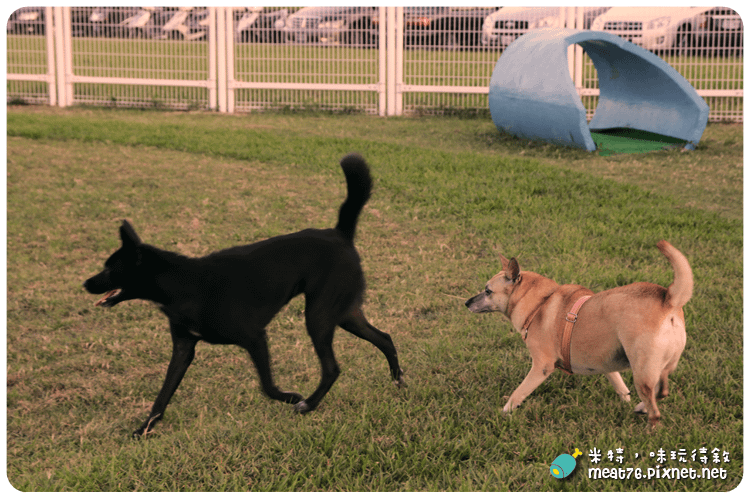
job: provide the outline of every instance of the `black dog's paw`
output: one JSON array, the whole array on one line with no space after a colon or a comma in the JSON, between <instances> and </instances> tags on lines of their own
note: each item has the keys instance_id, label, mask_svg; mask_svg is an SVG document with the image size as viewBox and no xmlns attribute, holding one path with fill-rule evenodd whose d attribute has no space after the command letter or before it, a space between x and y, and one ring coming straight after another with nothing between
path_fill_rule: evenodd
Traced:
<instances>
[{"instance_id":1,"label":"black dog's paw","mask_svg":"<svg viewBox=\"0 0 750 500\"><path fill-rule=\"evenodd\" d=\"M135 440L139 439L143 437L144 437L151 432L151 430L144 427L141 427L133 432L131 437Z\"/></svg>"},{"instance_id":2,"label":"black dog's paw","mask_svg":"<svg viewBox=\"0 0 750 500\"><path fill-rule=\"evenodd\" d=\"M400 388L404 388L408 387L408 385L404 378L404 373L401 369L398 378L394 378L393 382L396 387L400 389Z\"/></svg>"},{"instance_id":3,"label":"black dog's paw","mask_svg":"<svg viewBox=\"0 0 750 500\"><path fill-rule=\"evenodd\" d=\"M153 425L149 426L148 427L144 425L139 428L132 433L132 439L136 440L153 436L155 432Z\"/></svg>"},{"instance_id":4,"label":"black dog's paw","mask_svg":"<svg viewBox=\"0 0 750 500\"><path fill-rule=\"evenodd\" d=\"M283 401L290 404L295 404L295 405L300 402L305 398L301 395L297 393L293 392L285 392Z\"/></svg>"},{"instance_id":5,"label":"black dog's paw","mask_svg":"<svg viewBox=\"0 0 750 500\"><path fill-rule=\"evenodd\" d=\"M304 414L309 412L313 410L315 408L311 408L305 400L298 402L294 407L295 412L299 414Z\"/></svg>"},{"instance_id":6,"label":"black dog's paw","mask_svg":"<svg viewBox=\"0 0 750 500\"><path fill-rule=\"evenodd\" d=\"M155 414L157 415L150 416L148 420L142 424L140 428L133 432L132 437L134 439L139 439L147 436L153 433L153 429L154 425L157 421L161 420L162 416L161 414Z\"/></svg>"}]
</instances>

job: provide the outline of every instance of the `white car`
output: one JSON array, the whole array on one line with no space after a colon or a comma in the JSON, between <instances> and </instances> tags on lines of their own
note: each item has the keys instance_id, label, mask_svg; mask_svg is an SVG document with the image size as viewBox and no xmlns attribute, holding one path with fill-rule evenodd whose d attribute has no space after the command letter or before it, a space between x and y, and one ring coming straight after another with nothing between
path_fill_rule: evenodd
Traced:
<instances>
[{"instance_id":1,"label":"white car","mask_svg":"<svg viewBox=\"0 0 750 500\"><path fill-rule=\"evenodd\" d=\"M650 51L672 50L676 51L685 50L691 50L695 46L696 32L706 20L705 14L712 7L614 7L595 19L591 26L591 30L605 31L619 36Z\"/></svg>"},{"instance_id":2,"label":"white car","mask_svg":"<svg viewBox=\"0 0 750 500\"><path fill-rule=\"evenodd\" d=\"M497 46L503 49L512 43L520 36L531 30L542 28L562 27L564 23L564 12L561 7L503 7L485 18L482 29L481 44L488 46ZM584 14L584 28L588 28L593 19L609 9L608 7L582 7Z\"/></svg>"}]
</instances>

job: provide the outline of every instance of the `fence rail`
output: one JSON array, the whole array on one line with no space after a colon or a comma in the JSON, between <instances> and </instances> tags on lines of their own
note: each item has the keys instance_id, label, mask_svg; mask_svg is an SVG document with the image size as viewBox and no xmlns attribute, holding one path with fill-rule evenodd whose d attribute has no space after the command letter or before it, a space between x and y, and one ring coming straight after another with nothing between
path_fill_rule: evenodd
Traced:
<instances>
[{"instance_id":1,"label":"fence rail","mask_svg":"<svg viewBox=\"0 0 750 500\"><path fill-rule=\"evenodd\" d=\"M534 28L551 26L608 30L653 51L680 72L709 104L711 121L743 121L743 27L741 18L731 9L562 7L528 8L420 7L192 8L162 7L148 8L126 7L25 7L13 13L7 23L7 102L42 103L59 106L79 104L131 107L162 107L172 109L207 109L229 112L282 108L312 108L330 110L351 110L380 115L486 111L490 76L503 49L520 35ZM595 111L598 94L598 79L593 65L579 46L571 46L567 54L571 75L590 117Z\"/></svg>"}]
</instances>

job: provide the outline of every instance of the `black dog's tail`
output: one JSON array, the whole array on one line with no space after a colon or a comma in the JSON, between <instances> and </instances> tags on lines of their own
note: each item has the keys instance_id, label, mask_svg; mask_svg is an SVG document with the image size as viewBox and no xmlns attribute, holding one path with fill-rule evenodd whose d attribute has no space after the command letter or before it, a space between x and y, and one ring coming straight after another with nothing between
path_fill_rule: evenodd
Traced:
<instances>
[{"instance_id":1,"label":"black dog's tail","mask_svg":"<svg viewBox=\"0 0 750 500\"><path fill-rule=\"evenodd\" d=\"M355 233L358 217L362 209L368 200L370 196L372 185L372 181L367 164L363 158L357 154L350 154L341 159L341 166L344 172L347 184L347 197L341 206L339 212L339 219L336 228L348 239L353 241Z\"/></svg>"}]
</instances>

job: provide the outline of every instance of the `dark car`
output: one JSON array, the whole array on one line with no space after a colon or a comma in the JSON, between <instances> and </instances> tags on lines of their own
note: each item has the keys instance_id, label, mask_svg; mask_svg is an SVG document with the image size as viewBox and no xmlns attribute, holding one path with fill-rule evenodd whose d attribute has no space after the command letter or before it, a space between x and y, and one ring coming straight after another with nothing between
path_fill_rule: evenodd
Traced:
<instances>
[{"instance_id":1,"label":"dark car","mask_svg":"<svg viewBox=\"0 0 750 500\"><path fill-rule=\"evenodd\" d=\"M45 7L22 7L11 14L7 22L6 31L10 34L45 35Z\"/></svg>"},{"instance_id":2,"label":"dark car","mask_svg":"<svg viewBox=\"0 0 750 500\"><path fill-rule=\"evenodd\" d=\"M731 9L723 7L717 7L706 12L704 21L701 27L703 35L699 37L698 44L699 46L708 48L710 53L717 55L734 55L741 58L743 54L743 39L744 35L743 22L739 14L735 11Z\"/></svg>"},{"instance_id":3,"label":"dark car","mask_svg":"<svg viewBox=\"0 0 750 500\"><path fill-rule=\"evenodd\" d=\"M373 19L377 14L377 8L373 7L304 7L287 18L283 31L287 43L316 44L334 45L345 44L363 47L372 47L377 45L378 33L373 23Z\"/></svg>"},{"instance_id":4,"label":"dark car","mask_svg":"<svg viewBox=\"0 0 750 500\"><path fill-rule=\"evenodd\" d=\"M451 48L477 47L480 43L483 22L488 15L496 11L498 7L405 7L404 14L404 33L406 45L422 46L439 46Z\"/></svg>"},{"instance_id":5,"label":"dark car","mask_svg":"<svg viewBox=\"0 0 750 500\"><path fill-rule=\"evenodd\" d=\"M237 41L244 43L250 42L263 43L282 43L284 39L283 29L290 14L298 9L282 7L249 7L236 13L236 20L235 32L237 37Z\"/></svg>"}]
</instances>

